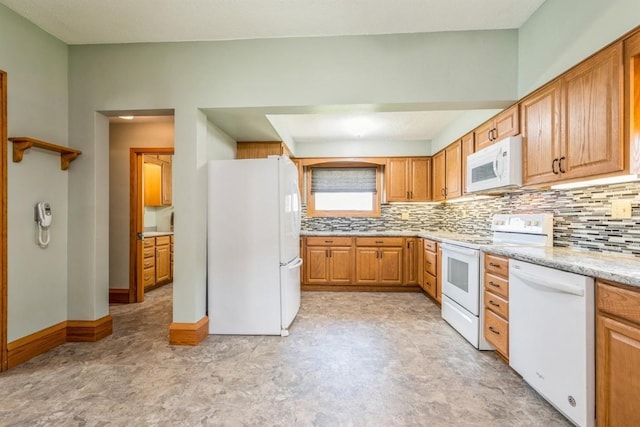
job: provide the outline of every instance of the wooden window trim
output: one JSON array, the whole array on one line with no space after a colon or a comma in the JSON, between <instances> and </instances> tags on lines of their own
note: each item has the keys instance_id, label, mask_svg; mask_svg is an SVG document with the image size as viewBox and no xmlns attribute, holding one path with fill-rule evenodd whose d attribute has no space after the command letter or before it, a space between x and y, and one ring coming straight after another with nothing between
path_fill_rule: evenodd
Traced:
<instances>
[{"instance_id":1,"label":"wooden window trim","mask_svg":"<svg viewBox=\"0 0 640 427\"><path fill-rule=\"evenodd\" d=\"M307 210L307 217L381 217L381 206L382 190L381 186L382 178L382 165L375 163L351 161L342 162L330 161L323 163L314 163L313 166L307 167L305 171ZM345 210L335 211L315 210L315 197L311 192L311 171L313 167L355 167L376 167L376 193L374 199L374 205L372 211L349 211Z\"/></svg>"}]
</instances>

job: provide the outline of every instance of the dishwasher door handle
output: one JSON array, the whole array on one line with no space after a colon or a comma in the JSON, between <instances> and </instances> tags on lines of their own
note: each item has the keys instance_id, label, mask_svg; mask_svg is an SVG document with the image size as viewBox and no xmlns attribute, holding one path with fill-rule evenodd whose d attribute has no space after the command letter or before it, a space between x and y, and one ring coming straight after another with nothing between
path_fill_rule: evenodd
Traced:
<instances>
[{"instance_id":1,"label":"dishwasher door handle","mask_svg":"<svg viewBox=\"0 0 640 427\"><path fill-rule=\"evenodd\" d=\"M526 283L530 285L555 291L580 296L584 296L585 290L581 287L569 284L550 281L541 281L539 277L519 271L513 268L509 273L521 279Z\"/></svg>"}]
</instances>

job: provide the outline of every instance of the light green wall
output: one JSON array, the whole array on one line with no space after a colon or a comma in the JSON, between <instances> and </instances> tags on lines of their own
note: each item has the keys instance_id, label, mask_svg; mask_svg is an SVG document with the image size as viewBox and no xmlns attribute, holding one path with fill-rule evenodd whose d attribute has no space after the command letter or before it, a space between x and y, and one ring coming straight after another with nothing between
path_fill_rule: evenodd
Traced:
<instances>
[{"instance_id":1,"label":"light green wall","mask_svg":"<svg viewBox=\"0 0 640 427\"><path fill-rule=\"evenodd\" d=\"M8 161L8 342L12 341L67 319L67 246L68 224L68 172L60 170L60 155L47 151L33 148L26 151L21 163ZM48 35L4 6L0 6L0 68L8 73L8 136L28 136L62 145L68 145L68 97L67 70L68 50L66 45ZM48 249L41 249L36 242L34 215L34 204L39 201L46 201L51 204L53 216L50 231L51 241ZM70 167L71 170L84 159L80 156ZM9 142L9 160L12 147Z\"/></svg>"},{"instance_id":2,"label":"light green wall","mask_svg":"<svg viewBox=\"0 0 640 427\"><path fill-rule=\"evenodd\" d=\"M547 0L519 30L518 93L520 98L536 89L640 24L640 1L636 0Z\"/></svg>"},{"instance_id":3,"label":"light green wall","mask_svg":"<svg viewBox=\"0 0 640 427\"><path fill-rule=\"evenodd\" d=\"M107 194L108 175L102 173L105 151L94 111L175 108L174 204L175 208L175 234L174 322L195 322L205 314L206 243L203 232L205 228L204 203L206 196L204 160L207 137L206 119L199 113L200 108L343 104L408 103L420 101L434 105L463 105L510 100L516 96L516 31L473 32L401 35L368 37L305 38L216 42L77 46L70 46L70 135L72 143L84 150L90 160L77 170L77 180L72 177L70 205L78 220L77 226L70 230L70 293L74 300L71 315L98 318L107 313L107 300L100 275L107 270L105 261L91 252L104 252L108 244L108 222L99 215L108 206L95 194Z\"/></svg>"}]
</instances>

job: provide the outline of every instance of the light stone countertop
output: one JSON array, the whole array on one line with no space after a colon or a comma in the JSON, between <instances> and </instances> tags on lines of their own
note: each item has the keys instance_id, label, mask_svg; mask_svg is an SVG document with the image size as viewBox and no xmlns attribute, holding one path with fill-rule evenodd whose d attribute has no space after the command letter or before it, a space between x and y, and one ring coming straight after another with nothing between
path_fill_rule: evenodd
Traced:
<instances>
[{"instance_id":1,"label":"light stone countertop","mask_svg":"<svg viewBox=\"0 0 640 427\"><path fill-rule=\"evenodd\" d=\"M147 231L142 233L143 235L143 237L155 237L168 235L172 235L175 233L172 231Z\"/></svg>"},{"instance_id":2,"label":"light stone countertop","mask_svg":"<svg viewBox=\"0 0 640 427\"><path fill-rule=\"evenodd\" d=\"M458 244L475 249L479 249L485 252L503 256L548 267L629 285L640 288L640 257L631 255L606 252L598 252L565 247L536 247L500 246L491 244L489 236L476 236L456 233L432 231L399 231L390 230L363 232L356 231L342 232L327 232L317 231L300 233L304 236L386 236L419 237L425 238L440 242Z\"/></svg>"}]
</instances>

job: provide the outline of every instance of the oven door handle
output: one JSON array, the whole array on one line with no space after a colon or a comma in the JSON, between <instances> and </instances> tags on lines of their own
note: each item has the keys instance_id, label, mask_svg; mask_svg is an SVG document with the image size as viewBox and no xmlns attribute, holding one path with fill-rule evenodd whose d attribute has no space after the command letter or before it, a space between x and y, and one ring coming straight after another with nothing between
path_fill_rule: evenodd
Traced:
<instances>
[{"instance_id":1,"label":"oven door handle","mask_svg":"<svg viewBox=\"0 0 640 427\"><path fill-rule=\"evenodd\" d=\"M446 250L452 252L461 254L466 256L477 257L479 256L479 251L471 249L468 249L443 243L441 243L442 250Z\"/></svg>"}]
</instances>

